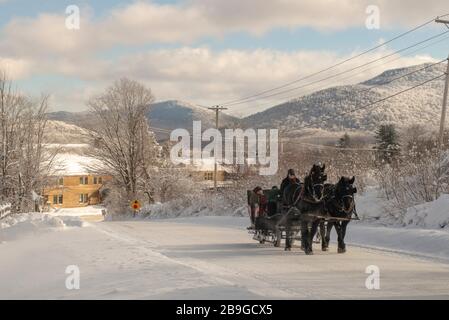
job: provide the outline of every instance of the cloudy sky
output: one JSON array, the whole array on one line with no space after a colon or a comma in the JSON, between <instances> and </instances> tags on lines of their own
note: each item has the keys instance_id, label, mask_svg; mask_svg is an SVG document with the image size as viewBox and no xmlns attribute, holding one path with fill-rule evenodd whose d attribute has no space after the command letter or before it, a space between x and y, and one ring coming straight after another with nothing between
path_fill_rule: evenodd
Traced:
<instances>
[{"instance_id":1,"label":"cloudy sky","mask_svg":"<svg viewBox=\"0 0 449 320\"><path fill-rule=\"evenodd\" d=\"M174 99L205 105L217 104L247 96L294 80L338 62L391 38L436 16L449 13L448 0L182 0L121 1L113 0L77 1L73 0L0 0L0 68L7 71L21 90L33 96L43 92L51 94L53 110L82 111L89 97L100 92L116 79L125 76L142 82L151 87L158 101ZM231 113L246 114L325 87L361 81L388 69L443 59L449 52L449 33L354 73L284 94L235 106ZM368 62L448 30L444 26L433 23L399 40L332 70L335 73ZM80 30L72 29L66 27L66 7L75 4L80 10ZM379 8L380 29L368 29L365 22L373 17L369 5Z\"/></svg>"}]
</instances>

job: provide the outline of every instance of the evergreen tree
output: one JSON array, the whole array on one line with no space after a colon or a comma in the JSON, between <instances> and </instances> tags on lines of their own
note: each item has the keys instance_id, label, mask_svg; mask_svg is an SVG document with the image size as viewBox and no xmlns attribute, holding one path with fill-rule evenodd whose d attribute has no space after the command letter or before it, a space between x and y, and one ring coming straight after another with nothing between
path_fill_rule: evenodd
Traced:
<instances>
[{"instance_id":1,"label":"evergreen tree","mask_svg":"<svg viewBox=\"0 0 449 320\"><path fill-rule=\"evenodd\" d=\"M386 124L380 126L377 130L375 136L376 142L375 149L379 150L378 155L379 159L384 162L391 163L399 155L400 149L399 136L397 132L396 128L394 124Z\"/></svg>"},{"instance_id":2,"label":"evergreen tree","mask_svg":"<svg viewBox=\"0 0 449 320\"><path fill-rule=\"evenodd\" d=\"M337 146L341 148L349 148L351 145L351 139L349 135L350 134L345 133L339 140Z\"/></svg>"}]
</instances>

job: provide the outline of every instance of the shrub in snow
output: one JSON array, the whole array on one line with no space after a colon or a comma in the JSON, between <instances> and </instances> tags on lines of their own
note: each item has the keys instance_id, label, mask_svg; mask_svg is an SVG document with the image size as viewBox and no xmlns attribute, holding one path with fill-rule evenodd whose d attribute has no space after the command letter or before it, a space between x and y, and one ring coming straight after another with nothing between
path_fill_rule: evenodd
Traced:
<instances>
[{"instance_id":1,"label":"shrub in snow","mask_svg":"<svg viewBox=\"0 0 449 320\"><path fill-rule=\"evenodd\" d=\"M235 193L227 190L221 193L217 194L213 191L205 191L193 194L187 194L167 202L163 203L157 203L144 206L139 214L139 218L173 218L182 217L205 216L248 216L245 200L241 200L246 197L246 189L239 189L237 193L245 196L240 199L235 198Z\"/></svg>"},{"instance_id":2,"label":"shrub in snow","mask_svg":"<svg viewBox=\"0 0 449 320\"><path fill-rule=\"evenodd\" d=\"M437 147L437 138L435 133L422 126L414 125L404 129L401 139L402 140L403 150L401 156L396 162L385 165L380 165L376 173L377 179L387 201L391 201L391 212L397 211L401 213L403 217L406 212L407 208L424 203L431 202L439 198L441 194L449 193L449 163L447 160L449 156L449 151L441 153Z\"/></svg>"}]
</instances>

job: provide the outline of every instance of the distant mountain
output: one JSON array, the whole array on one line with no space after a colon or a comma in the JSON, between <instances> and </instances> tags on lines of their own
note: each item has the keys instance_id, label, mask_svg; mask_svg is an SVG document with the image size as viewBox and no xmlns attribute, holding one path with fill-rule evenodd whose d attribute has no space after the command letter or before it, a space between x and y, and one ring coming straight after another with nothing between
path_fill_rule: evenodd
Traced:
<instances>
[{"instance_id":1,"label":"distant mountain","mask_svg":"<svg viewBox=\"0 0 449 320\"><path fill-rule=\"evenodd\" d=\"M333 131L349 129L356 129L364 131L374 131L381 123L392 122L400 126L405 126L411 124L422 124L430 126L437 126L440 116L444 83L444 79L439 79L380 103L354 112L350 111L382 99L423 82L444 73L446 67L443 63L438 65L421 65L404 68L389 70L372 79L356 85L349 85L330 88L275 106L269 109L242 119L243 125L247 127L262 127L279 128L291 132L304 126L310 125L310 127ZM430 67L389 83L393 79L421 69L426 66Z\"/></svg>"},{"instance_id":2,"label":"distant mountain","mask_svg":"<svg viewBox=\"0 0 449 320\"><path fill-rule=\"evenodd\" d=\"M83 121L88 117L88 113L86 112L74 112L62 111L58 111L56 112L51 112L47 114L48 119L50 120L61 121L66 123L77 124L78 124Z\"/></svg>"},{"instance_id":3,"label":"distant mountain","mask_svg":"<svg viewBox=\"0 0 449 320\"><path fill-rule=\"evenodd\" d=\"M163 140L169 137L169 132L178 128L182 128L191 131L193 123L193 121L201 120L203 129L215 127L215 112L189 103L175 100L153 103L149 110L148 117L151 126L154 130L158 140ZM88 112L78 112L74 113L65 111L60 111L47 114L50 120L55 120L83 127L88 119ZM238 119L223 113L220 113L220 126L231 126L239 121Z\"/></svg>"},{"instance_id":4,"label":"distant mountain","mask_svg":"<svg viewBox=\"0 0 449 320\"><path fill-rule=\"evenodd\" d=\"M87 142L85 135L87 130L68 122L56 120L48 120L45 130L45 134L47 143L54 144L62 145L69 144L83 144Z\"/></svg>"},{"instance_id":5,"label":"distant mountain","mask_svg":"<svg viewBox=\"0 0 449 320\"><path fill-rule=\"evenodd\" d=\"M172 131L173 129L182 128L191 131L193 123L193 121L201 121L203 130L215 127L215 112L206 108L201 107L185 102L175 100L171 100L152 104L148 116L151 127ZM238 119L223 113L220 113L219 122L221 126L231 126L239 121ZM155 128L155 132L160 138L163 134Z\"/></svg>"},{"instance_id":6,"label":"distant mountain","mask_svg":"<svg viewBox=\"0 0 449 320\"><path fill-rule=\"evenodd\" d=\"M354 85L338 86L319 91L273 107L242 119L235 118L224 113L220 113L220 126L224 127L261 128L278 128L286 132L290 135L301 135L300 131L305 126L331 132L350 130L373 132L381 123L392 122L400 126L404 126L412 124L422 124L433 127L438 125L441 109L444 82L443 78L429 83L370 107L351 112L353 110L385 98L403 90L410 88L445 72L445 65L441 64L432 66L428 64L389 70L370 80ZM193 104L176 100L171 100L152 104L148 116L150 123L156 134L158 140L166 140L173 129L184 128L190 131L194 120L201 120L203 129L215 127L215 112ZM63 111L48 114L50 119L72 124L82 127L88 117L88 112L82 112L74 113ZM417 70L417 72L395 81L390 81Z\"/></svg>"}]
</instances>

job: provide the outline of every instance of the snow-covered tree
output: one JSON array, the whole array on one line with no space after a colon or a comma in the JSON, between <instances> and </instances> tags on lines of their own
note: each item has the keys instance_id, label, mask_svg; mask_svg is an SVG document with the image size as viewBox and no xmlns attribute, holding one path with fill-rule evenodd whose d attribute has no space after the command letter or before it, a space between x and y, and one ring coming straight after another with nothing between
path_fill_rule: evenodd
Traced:
<instances>
[{"instance_id":1,"label":"snow-covered tree","mask_svg":"<svg viewBox=\"0 0 449 320\"><path fill-rule=\"evenodd\" d=\"M129 201L143 196L147 182L151 178L148 173L148 168L157 164L158 156L160 149L150 128L147 116L150 104L155 100L151 90L138 82L123 78L116 82L101 94L91 99L88 104L91 114L88 134L91 147L88 155L101 161L102 165L94 170L112 175L114 179L113 186L119 190L119 198L115 199L118 205L123 208L127 207Z\"/></svg>"},{"instance_id":2,"label":"snow-covered tree","mask_svg":"<svg viewBox=\"0 0 449 320\"><path fill-rule=\"evenodd\" d=\"M5 73L0 72L0 198L0 202L10 202L14 212L22 212L34 210L38 205L36 195L40 194L48 181L47 177L50 173L57 149L49 150L45 148L44 133L47 122L46 116L48 108L48 96L43 96L39 99L33 100L15 91L13 84L7 77Z\"/></svg>"},{"instance_id":3,"label":"snow-covered tree","mask_svg":"<svg viewBox=\"0 0 449 320\"><path fill-rule=\"evenodd\" d=\"M375 149L379 150L379 156L378 154L380 160L387 163L391 163L395 157L400 153L400 147L399 136L397 132L396 128L394 124L385 124L380 126L377 130L375 135L376 141Z\"/></svg>"}]
</instances>

